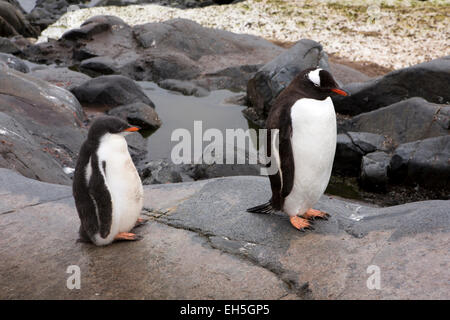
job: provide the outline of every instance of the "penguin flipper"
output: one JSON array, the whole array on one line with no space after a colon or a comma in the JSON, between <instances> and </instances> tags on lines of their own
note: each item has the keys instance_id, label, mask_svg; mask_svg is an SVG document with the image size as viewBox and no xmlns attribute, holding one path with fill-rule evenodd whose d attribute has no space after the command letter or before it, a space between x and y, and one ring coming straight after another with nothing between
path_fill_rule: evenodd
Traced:
<instances>
[{"instance_id":1,"label":"penguin flipper","mask_svg":"<svg viewBox=\"0 0 450 320\"><path fill-rule=\"evenodd\" d=\"M103 162L101 167L97 157L93 155L91 159L91 163L94 168L98 168L98 170L92 170L92 174L91 178L89 182L89 193L93 198L96 204L97 211L98 217L100 224L100 237L105 238L109 235L112 223L112 200L105 180L106 174L106 164L107 163Z\"/></svg>"},{"instance_id":2,"label":"penguin flipper","mask_svg":"<svg viewBox=\"0 0 450 320\"><path fill-rule=\"evenodd\" d=\"M250 208L249 208L245 211L252 213L260 213L265 214L272 213L276 210L273 209L271 201L267 201L269 202Z\"/></svg>"},{"instance_id":3,"label":"penguin flipper","mask_svg":"<svg viewBox=\"0 0 450 320\"><path fill-rule=\"evenodd\" d=\"M292 190L294 182L295 166L291 140L292 134L292 122L290 117L290 113L284 112L283 116L286 118L285 121L286 125L280 128L279 145L279 157L284 160L281 162L282 182L281 197L284 199L289 195Z\"/></svg>"},{"instance_id":4,"label":"penguin flipper","mask_svg":"<svg viewBox=\"0 0 450 320\"><path fill-rule=\"evenodd\" d=\"M88 165L88 160L78 163L75 171L73 187L73 194L75 201L75 203L81 224L79 230L80 240L89 242L92 238L99 230L99 226L96 211L96 207L95 202L91 195L90 195L88 183L85 176L85 171L82 169ZM87 153L86 149L86 145L83 145L79 154L83 154Z\"/></svg>"}]
</instances>

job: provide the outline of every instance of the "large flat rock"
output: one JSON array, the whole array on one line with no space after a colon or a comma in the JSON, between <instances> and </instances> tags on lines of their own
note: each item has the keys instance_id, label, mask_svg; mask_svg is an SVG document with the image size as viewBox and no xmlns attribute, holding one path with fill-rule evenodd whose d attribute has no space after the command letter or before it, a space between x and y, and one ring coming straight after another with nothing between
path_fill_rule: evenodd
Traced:
<instances>
[{"instance_id":1,"label":"large flat rock","mask_svg":"<svg viewBox=\"0 0 450 320\"><path fill-rule=\"evenodd\" d=\"M0 169L0 180L10 182L0 184L0 196L4 204L14 199L14 204L2 209L0 216L0 288L0 299L108 299L282 299L450 299L449 283L450 201L427 201L386 208L370 207L326 196L322 197L317 207L330 213L330 220L315 222L316 231L301 233L292 228L284 214L260 215L245 212L246 208L266 201L270 194L268 179L261 177L244 177L222 178L188 183L145 186L145 201L143 214L151 221L136 230L144 239L137 242L120 242L102 248L76 242L79 223L69 187L43 183L28 179L5 169ZM81 289L66 289L66 280L71 275L65 272L70 265L79 265L81 272ZM366 269L372 265L379 266L381 290L369 290L366 283L370 275Z\"/></svg>"}]
</instances>

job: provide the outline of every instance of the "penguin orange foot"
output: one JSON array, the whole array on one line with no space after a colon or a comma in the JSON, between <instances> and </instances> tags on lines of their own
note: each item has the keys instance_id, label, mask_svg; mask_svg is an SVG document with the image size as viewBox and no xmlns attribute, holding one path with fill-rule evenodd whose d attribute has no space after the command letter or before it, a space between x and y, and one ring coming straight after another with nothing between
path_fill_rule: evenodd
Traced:
<instances>
[{"instance_id":1,"label":"penguin orange foot","mask_svg":"<svg viewBox=\"0 0 450 320\"><path fill-rule=\"evenodd\" d=\"M330 216L329 214L318 210L312 209L307 210L307 212L302 215L303 218L313 220L317 219L321 219L328 220L328 219Z\"/></svg>"},{"instance_id":2,"label":"penguin orange foot","mask_svg":"<svg viewBox=\"0 0 450 320\"><path fill-rule=\"evenodd\" d=\"M133 233L121 232L116 235L114 239L116 241L134 241L141 240L141 237Z\"/></svg>"},{"instance_id":3,"label":"penguin orange foot","mask_svg":"<svg viewBox=\"0 0 450 320\"><path fill-rule=\"evenodd\" d=\"M312 228L312 223L309 221L307 219L296 216L291 216L290 219L291 224L297 229L301 231L310 230L314 230L313 226Z\"/></svg>"},{"instance_id":4,"label":"penguin orange foot","mask_svg":"<svg viewBox=\"0 0 450 320\"><path fill-rule=\"evenodd\" d=\"M139 227L147 223L148 221L147 219L139 218L138 218L134 227L134 228Z\"/></svg>"}]
</instances>

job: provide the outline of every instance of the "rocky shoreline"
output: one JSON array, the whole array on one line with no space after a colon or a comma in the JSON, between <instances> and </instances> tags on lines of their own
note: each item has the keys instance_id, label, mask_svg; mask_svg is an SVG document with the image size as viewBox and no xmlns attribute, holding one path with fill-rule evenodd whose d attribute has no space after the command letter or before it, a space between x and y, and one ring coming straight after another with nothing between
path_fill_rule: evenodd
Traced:
<instances>
[{"instance_id":1,"label":"rocky shoreline","mask_svg":"<svg viewBox=\"0 0 450 320\"><path fill-rule=\"evenodd\" d=\"M445 44L448 38L447 8L440 0L390 6L387 1L379 1L385 30L371 30L366 23L368 6L366 1L340 6L331 1L301 1L297 9L277 0L247 0L219 6L208 0L195 4L188 0L163 0L164 7L152 5L95 7L63 13L78 0L40 1L29 14L19 8L16 0L0 1L0 227L1 233L0 299L388 299L448 299L448 263L450 183L450 52ZM314 232L297 232L282 213L262 215L245 212L248 207L267 201L271 192L268 179L260 176L260 165L249 164L250 152L233 145L231 150L242 155L248 164L175 164L166 156L174 129L191 127L197 119L205 122L204 128L261 129L275 98L302 69L318 66L330 71L350 96L333 98L338 120L337 147L331 182L315 208L331 213L329 221L316 221ZM144 239L133 243L117 243L102 249L77 242L78 219L70 186L78 153L92 120L104 113L117 116L144 130L127 136L128 148L144 184L144 208L141 216L149 221L135 231ZM66 290L66 268L70 265L79 265L83 271L83 290ZM368 265L382 268L382 290L368 290ZM100 0L104 5L123 4L121 0ZM311 19L315 10L322 10L315 25ZM410 19L414 26L405 25L404 19Z\"/></svg>"},{"instance_id":2,"label":"rocky shoreline","mask_svg":"<svg viewBox=\"0 0 450 320\"><path fill-rule=\"evenodd\" d=\"M264 127L264 121L273 100L300 70L318 65L332 72L338 81L352 96L341 98L333 97L338 117L338 143L330 192L343 185L360 200L367 200L382 206L414 201L410 194L417 194L419 199L448 199L450 194L448 182L450 175L449 157L450 101L450 57L443 57L374 77L364 73L362 66L357 70L335 58L330 60L322 44L312 40L303 39L289 46L280 46L263 38L204 27L192 20L176 19L133 26L116 16L97 16L88 19L78 28L67 30L59 39L32 44L2 37L6 53L0 53L1 99L4 103L0 110L5 127L2 132L3 166L17 170L28 177L54 183L70 184L70 174L90 121L99 114L106 113L121 117L152 132L171 119L161 119L157 112L162 106L155 106L150 92L145 92L134 81L151 81L170 91L198 97L208 97L214 90L225 89L242 93L234 104L245 106L244 116L257 127ZM166 159L147 160L147 141L137 133L128 138L131 153L145 184L190 181L230 175L259 175L259 165L175 165ZM33 149L33 161L26 160L27 148ZM23 145L18 138L30 135L28 145ZM38 103L41 112L34 111Z\"/></svg>"},{"instance_id":3,"label":"rocky shoreline","mask_svg":"<svg viewBox=\"0 0 450 320\"><path fill-rule=\"evenodd\" d=\"M2 275L9 275L0 277L0 299L284 299L450 299L447 280L449 276L448 260L449 226L448 201L426 201L385 208L375 208L353 203L335 197L323 196L316 207L332 214L328 221L316 221L314 232L299 232L291 227L286 216L281 214L260 215L244 212L248 206L266 201L270 190L268 179L260 177L229 177L186 183L163 184L144 186L144 209L142 217L148 219L148 223L134 230L144 239L137 242L122 242L103 248L77 242L78 219L70 187L45 183L26 178L12 171L0 168L0 214ZM68 290L65 285L68 277L66 270L68 265L78 265L82 271L82 290ZM381 290L370 290L367 284L369 265L379 266L381 273Z\"/></svg>"}]
</instances>

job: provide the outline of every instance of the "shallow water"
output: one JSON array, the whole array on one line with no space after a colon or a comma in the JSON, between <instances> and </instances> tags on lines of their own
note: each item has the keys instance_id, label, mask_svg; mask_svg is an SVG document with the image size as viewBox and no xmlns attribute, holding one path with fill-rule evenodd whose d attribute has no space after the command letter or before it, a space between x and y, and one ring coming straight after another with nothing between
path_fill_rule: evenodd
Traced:
<instances>
[{"instance_id":1,"label":"shallow water","mask_svg":"<svg viewBox=\"0 0 450 320\"><path fill-rule=\"evenodd\" d=\"M36 4L36 0L18 0L18 2L22 8L23 8L25 12L29 13L34 8Z\"/></svg>"},{"instance_id":2,"label":"shallow water","mask_svg":"<svg viewBox=\"0 0 450 320\"><path fill-rule=\"evenodd\" d=\"M143 132L144 136L147 136L148 152L148 160L152 160L164 158L170 158L172 148L180 142L171 140L172 131L181 128L187 129L191 134L191 143L193 146L194 128L194 121L202 121L202 129L203 133L210 128L215 128L220 130L225 140L225 129L236 129L240 128L246 130L249 128L249 123L242 114L242 110L246 107L225 103L225 100L237 94L228 90L220 90L212 91L208 96L204 97L187 96L163 89L159 87L153 82L140 81L139 83L147 95L153 102L156 106L156 110L162 122L162 126L154 132ZM204 146L210 143L205 141Z\"/></svg>"}]
</instances>

